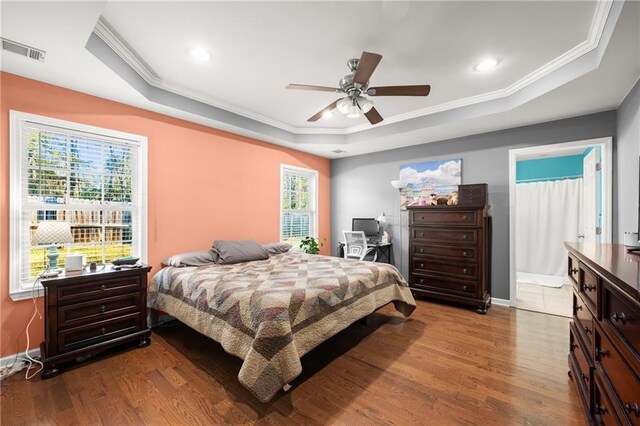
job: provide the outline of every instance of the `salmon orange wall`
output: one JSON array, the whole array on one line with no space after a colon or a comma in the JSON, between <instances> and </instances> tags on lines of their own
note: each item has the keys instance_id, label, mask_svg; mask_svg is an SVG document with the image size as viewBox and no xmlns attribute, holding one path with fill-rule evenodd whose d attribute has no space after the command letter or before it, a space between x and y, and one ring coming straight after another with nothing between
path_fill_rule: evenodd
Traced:
<instances>
[{"instance_id":1,"label":"salmon orange wall","mask_svg":"<svg viewBox=\"0 0 640 426\"><path fill-rule=\"evenodd\" d=\"M1 357L25 350L25 336L21 335L32 313L32 300L13 302L9 296L9 148L9 109L147 136L148 140L148 261L153 267L152 274L158 271L162 259L172 253L209 248L213 239L256 239L261 243L279 240L279 184L281 163L313 169L319 171L319 236L327 238L322 254L330 254L330 161L323 158L103 99L6 73L0 73L1 120L0 125L0 278ZM37 318L30 332L32 349L43 340L43 324ZM39 304L42 313L42 299Z\"/></svg>"}]
</instances>

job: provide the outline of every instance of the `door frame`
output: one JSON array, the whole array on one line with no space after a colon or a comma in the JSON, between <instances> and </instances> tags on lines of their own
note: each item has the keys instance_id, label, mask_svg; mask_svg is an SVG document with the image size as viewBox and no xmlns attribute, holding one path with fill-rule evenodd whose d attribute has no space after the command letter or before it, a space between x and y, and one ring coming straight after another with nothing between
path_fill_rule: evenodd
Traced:
<instances>
[{"instance_id":1,"label":"door frame","mask_svg":"<svg viewBox=\"0 0 640 426\"><path fill-rule=\"evenodd\" d=\"M555 154L562 155L562 152L582 147L586 149L591 146L601 146L601 156L600 160L602 177L602 220L603 228L602 241L607 244L612 242L612 231L613 219L612 215L613 165L613 137L601 138L522 148L509 150L509 246L510 292L509 306L516 307L516 196L516 163L518 159L526 155L539 154Z\"/></svg>"}]
</instances>

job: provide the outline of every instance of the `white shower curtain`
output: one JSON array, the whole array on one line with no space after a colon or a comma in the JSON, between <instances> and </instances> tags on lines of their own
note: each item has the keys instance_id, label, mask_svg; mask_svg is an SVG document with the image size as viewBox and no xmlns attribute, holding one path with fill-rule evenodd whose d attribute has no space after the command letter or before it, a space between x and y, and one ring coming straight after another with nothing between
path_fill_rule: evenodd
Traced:
<instances>
[{"instance_id":1,"label":"white shower curtain","mask_svg":"<svg viewBox=\"0 0 640 426\"><path fill-rule=\"evenodd\" d=\"M564 241L577 241L582 226L581 221L580 209L582 202L582 179L569 179L556 181L527 183L516 184L516 268L518 272L524 273L561 276L567 276L567 252L564 246Z\"/></svg>"}]
</instances>

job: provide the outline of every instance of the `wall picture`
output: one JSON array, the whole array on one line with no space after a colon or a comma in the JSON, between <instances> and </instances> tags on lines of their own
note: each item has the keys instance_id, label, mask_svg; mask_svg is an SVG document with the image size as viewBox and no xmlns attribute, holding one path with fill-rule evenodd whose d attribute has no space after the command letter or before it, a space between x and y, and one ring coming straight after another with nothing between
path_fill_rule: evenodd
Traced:
<instances>
[{"instance_id":1,"label":"wall picture","mask_svg":"<svg viewBox=\"0 0 640 426\"><path fill-rule=\"evenodd\" d=\"M461 171L462 159L451 159L401 165L400 170L399 178L409 184L401 190L401 209L405 211L407 206L418 205L427 205L446 204L446 201L453 192L458 190L457 186L461 184Z\"/></svg>"}]
</instances>

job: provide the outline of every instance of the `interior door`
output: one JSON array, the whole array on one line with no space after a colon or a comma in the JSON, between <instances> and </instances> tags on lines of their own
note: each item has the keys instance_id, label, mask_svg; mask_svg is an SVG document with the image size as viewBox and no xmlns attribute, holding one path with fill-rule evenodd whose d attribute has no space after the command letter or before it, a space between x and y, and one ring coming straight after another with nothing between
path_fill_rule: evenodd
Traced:
<instances>
[{"instance_id":1,"label":"interior door","mask_svg":"<svg viewBox=\"0 0 640 426\"><path fill-rule=\"evenodd\" d=\"M599 240L598 223L598 198L599 186L597 180L597 165L599 162L598 148L594 147L583 159L583 201L582 205L584 242L596 242Z\"/></svg>"}]
</instances>

